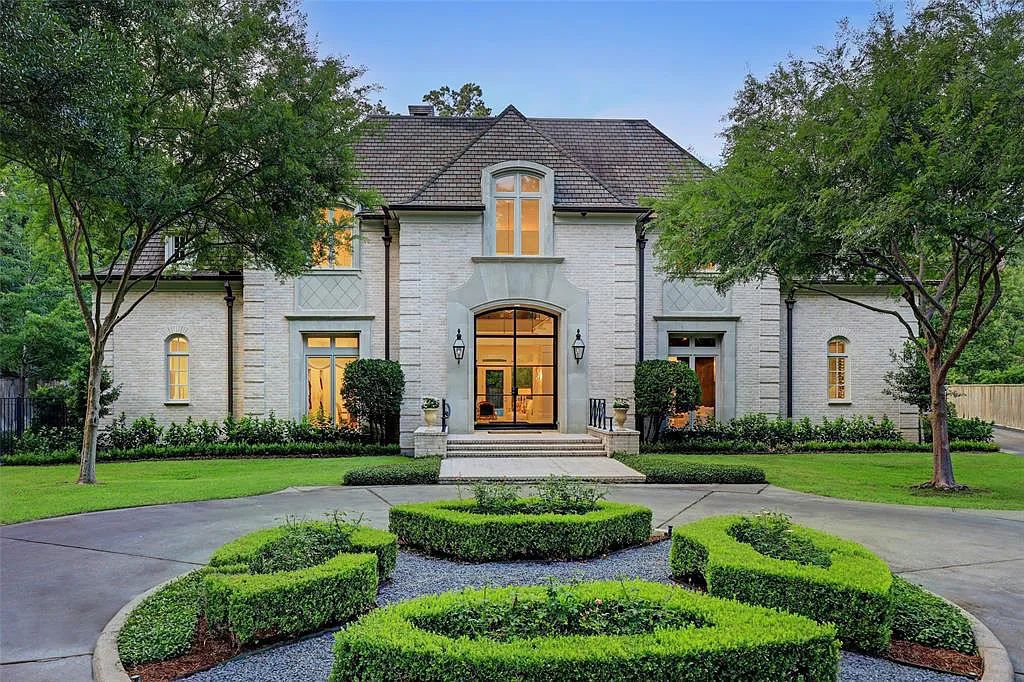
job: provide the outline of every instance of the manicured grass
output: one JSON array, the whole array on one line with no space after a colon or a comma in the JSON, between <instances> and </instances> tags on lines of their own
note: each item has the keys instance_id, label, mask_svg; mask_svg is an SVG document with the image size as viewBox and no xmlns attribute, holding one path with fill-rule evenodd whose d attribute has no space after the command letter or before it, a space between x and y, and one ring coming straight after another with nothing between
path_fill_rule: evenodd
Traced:
<instances>
[{"instance_id":1,"label":"manicured grass","mask_svg":"<svg viewBox=\"0 0 1024 682\"><path fill-rule=\"evenodd\" d=\"M837 498L885 503L962 508L1024 510L1024 457L1003 453L953 454L954 473L958 482L970 486L971 490L964 493L947 493L916 489L912 487L931 478L931 455L916 453L870 453L864 454L709 455L659 455L650 459L663 458L683 462L753 465L764 470L769 483L785 488Z\"/></svg>"},{"instance_id":2,"label":"manicured grass","mask_svg":"<svg viewBox=\"0 0 1024 682\"><path fill-rule=\"evenodd\" d=\"M401 456L376 456L321 459L242 459L195 461L152 461L98 464L98 485L76 485L78 467L74 465L0 467L0 523L5 524L82 512L155 504L238 497L271 492L298 485L340 485L347 471L358 467L407 461Z\"/></svg>"}]
</instances>

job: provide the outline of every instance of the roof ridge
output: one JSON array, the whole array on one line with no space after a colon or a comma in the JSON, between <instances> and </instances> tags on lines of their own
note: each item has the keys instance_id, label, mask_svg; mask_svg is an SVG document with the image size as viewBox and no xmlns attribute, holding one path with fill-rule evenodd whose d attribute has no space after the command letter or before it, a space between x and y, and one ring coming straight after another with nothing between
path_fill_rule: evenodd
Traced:
<instances>
[{"instance_id":1,"label":"roof ridge","mask_svg":"<svg viewBox=\"0 0 1024 682\"><path fill-rule=\"evenodd\" d=\"M632 205L623 198L618 192L614 191L589 167L579 160L576 156L554 141L542 131L538 130L527 118L526 123L539 135L546 140L584 171L622 205L627 206Z\"/></svg>"},{"instance_id":2,"label":"roof ridge","mask_svg":"<svg viewBox=\"0 0 1024 682\"><path fill-rule=\"evenodd\" d=\"M498 120L505 116L511 106L511 104L496 117L492 117L490 125L486 126L477 134L456 154L452 158L448 163L443 165L438 171L431 176L410 196L402 203L411 203L416 199L446 171L450 168L478 141L488 132L494 127Z\"/></svg>"},{"instance_id":3,"label":"roof ridge","mask_svg":"<svg viewBox=\"0 0 1024 682\"><path fill-rule=\"evenodd\" d=\"M498 116L494 117L490 125L486 127L478 134L457 154L445 165L418 188L414 194L402 203L412 203L418 198L441 176L452 167L483 137L494 128L497 123L510 115L517 115L528 128L565 157L569 161L575 165L592 180L608 193L610 197L623 206L629 207L633 205L612 189L602 180L597 176L593 170L585 165L574 155L558 144L532 124L529 119L513 105L509 104Z\"/></svg>"}]
</instances>

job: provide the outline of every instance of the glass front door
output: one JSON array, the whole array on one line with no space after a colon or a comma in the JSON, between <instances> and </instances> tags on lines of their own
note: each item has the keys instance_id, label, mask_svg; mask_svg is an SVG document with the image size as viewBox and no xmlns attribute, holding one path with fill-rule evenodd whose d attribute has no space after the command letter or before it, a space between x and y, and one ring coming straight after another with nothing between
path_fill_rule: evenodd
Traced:
<instances>
[{"instance_id":1,"label":"glass front door","mask_svg":"<svg viewBox=\"0 0 1024 682\"><path fill-rule=\"evenodd\" d=\"M557 421L557 366L556 361L557 321L554 316L530 308L514 307L484 313L476 317L475 342L476 346L475 395L475 420L477 428L555 428Z\"/></svg>"}]
</instances>

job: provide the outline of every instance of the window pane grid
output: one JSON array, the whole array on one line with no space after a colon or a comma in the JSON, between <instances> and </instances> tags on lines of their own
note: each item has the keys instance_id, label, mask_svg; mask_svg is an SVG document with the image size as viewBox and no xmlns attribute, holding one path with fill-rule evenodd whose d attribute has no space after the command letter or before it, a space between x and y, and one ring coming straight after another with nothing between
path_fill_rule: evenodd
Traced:
<instances>
[{"instance_id":1,"label":"window pane grid","mask_svg":"<svg viewBox=\"0 0 1024 682\"><path fill-rule=\"evenodd\" d=\"M307 385L306 408L307 417L315 424L343 426L349 426L352 421L351 415L345 406L342 392L344 385L344 369L359 357L359 334L342 334L329 336L305 336Z\"/></svg>"},{"instance_id":2,"label":"window pane grid","mask_svg":"<svg viewBox=\"0 0 1024 682\"><path fill-rule=\"evenodd\" d=\"M524 173L513 173L495 178L494 183L495 207L495 255L540 255L541 189L541 177Z\"/></svg>"},{"instance_id":3,"label":"window pane grid","mask_svg":"<svg viewBox=\"0 0 1024 682\"><path fill-rule=\"evenodd\" d=\"M346 269L354 267L354 230L351 224L353 215L352 211L342 208L324 209L322 213L324 221L329 224L339 226L327 237L326 242L318 241L314 243L311 261L312 267L316 269Z\"/></svg>"},{"instance_id":4,"label":"window pane grid","mask_svg":"<svg viewBox=\"0 0 1024 682\"><path fill-rule=\"evenodd\" d=\"M827 347L827 381L828 401L849 401L848 378L848 367L847 340L838 337L829 340Z\"/></svg>"},{"instance_id":5,"label":"window pane grid","mask_svg":"<svg viewBox=\"0 0 1024 682\"><path fill-rule=\"evenodd\" d=\"M189 376L188 372L189 360L189 344L187 338L181 335L176 335L169 338L166 343L167 369L167 400L172 401L187 401L189 397Z\"/></svg>"}]
</instances>

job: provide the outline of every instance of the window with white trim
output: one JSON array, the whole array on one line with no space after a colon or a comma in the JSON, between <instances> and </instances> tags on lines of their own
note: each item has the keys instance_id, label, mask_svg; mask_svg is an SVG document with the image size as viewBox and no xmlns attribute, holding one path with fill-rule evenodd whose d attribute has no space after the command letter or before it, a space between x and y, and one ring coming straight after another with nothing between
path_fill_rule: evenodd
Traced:
<instances>
[{"instance_id":1,"label":"window with white trim","mask_svg":"<svg viewBox=\"0 0 1024 682\"><path fill-rule=\"evenodd\" d=\"M182 237L175 235L168 235L164 237L165 263L170 261L174 256L178 249L182 241Z\"/></svg>"},{"instance_id":2,"label":"window with white trim","mask_svg":"<svg viewBox=\"0 0 1024 682\"><path fill-rule=\"evenodd\" d=\"M351 269L356 267L355 248L355 230L353 212L347 208L323 209L324 220L331 228L326 241L318 241L314 243L311 261L313 269Z\"/></svg>"},{"instance_id":3,"label":"window with white trim","mask_svg":"<svg viewBox=\"0 0 1024 682\"><path fill-rule=\"evenodd\" d=\"M190 346L187 337L180 334L170 335L166 341L167 391L167 401L172 402L187 402L189 398L189 368Z\"/></svg>"},{"instance_id":4,"label":"window with white trim","mask_svg":"<svg viewBox=\"0 0 1024 682\"><path fill-rule=\"evenodd\" d=\"M494 176L492 183L495 219L495 255L535 256L541 254L541 215L543 200L543 180L538 174L522 171L514 171Z\"/></svg>"},{"instance_id":5,"label":"window with white trim","mask_svg":"<svg viewBox=\"0 0 1024 682\"><path fill-rule=\"evenodd\" d=\"M848 339L838 336L829 340L827 347L828 402L843 403L850 402Z\"/></svg>"},{"instance_id":6,"label":"window with white trim","mask_svg":"<svg viewBox=\"0 0 1024 682\"><path fill-rule=\"evenodd\" d=\"M314 333L303 337L306 367L306 415L312 423L319 425L333 424L339 426L351 425L352 418L345 405L343 394L345 368L359 357L359 335L354 333L344 334L318 334Z\"/></svg>"}]
</instances>

